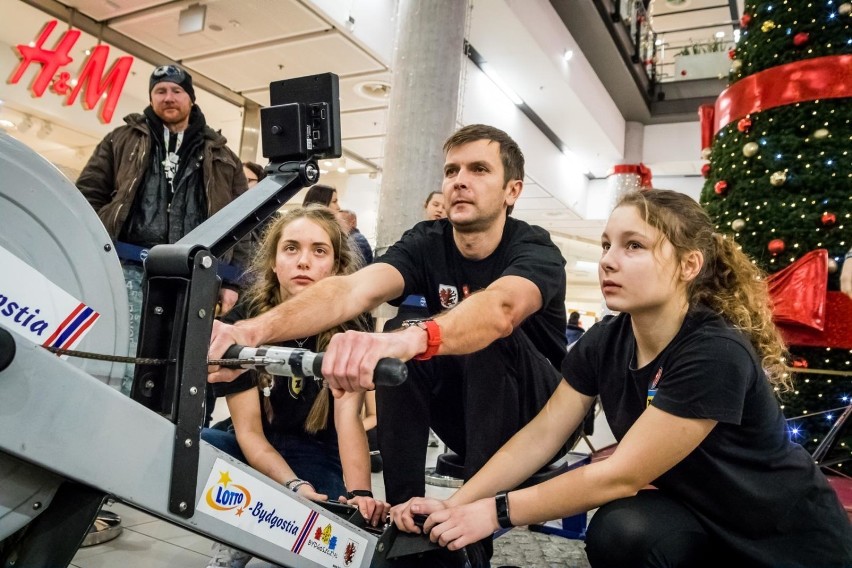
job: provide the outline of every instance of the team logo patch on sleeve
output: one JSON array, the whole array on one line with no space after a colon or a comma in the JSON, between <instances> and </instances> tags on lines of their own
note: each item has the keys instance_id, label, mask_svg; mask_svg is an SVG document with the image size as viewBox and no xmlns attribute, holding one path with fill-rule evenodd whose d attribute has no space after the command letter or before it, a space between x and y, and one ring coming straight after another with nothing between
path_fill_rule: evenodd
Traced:
<instances>
[{"instance_id":1,"label":"team logo patch on sleeve","mask_svg":"<svg viewBox=\"0 0 852 568\"><path fill-rule=\"evenodd\" d=\"M441 305L444 308L451 308L458 304L459 298L457 287L444 284L439 284L439 288L438 293Z\"/></svg>"}]
</instances>

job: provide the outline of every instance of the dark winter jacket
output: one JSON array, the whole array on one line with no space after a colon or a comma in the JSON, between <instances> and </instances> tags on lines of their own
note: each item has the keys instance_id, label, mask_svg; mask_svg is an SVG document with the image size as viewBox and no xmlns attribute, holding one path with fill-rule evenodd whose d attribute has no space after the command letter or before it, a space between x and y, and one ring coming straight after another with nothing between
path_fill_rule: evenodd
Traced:
<instances>
[{"instance_id":1,"label":"dark winter jacket","mask_svg":"<svg viewBox=\"0 0 852 568\"><path fill-rule=\"evenodd\" d=\"M145 115L133 113L125 117L126 125L116 128L100 142L77 180L77 186L95 210L112 238L117 241L134 205L134 200L149 169L149 161L152 155L151 129ZM247 182L239 158L227 147L225 138L205 124L200 133L203 138L201 170L208 218L225 206L248 189ZM248 247L234 248L234 261L243 268L248 264ZM232 258L229 253L224 260Z\"/></svg>"}]
</instances>

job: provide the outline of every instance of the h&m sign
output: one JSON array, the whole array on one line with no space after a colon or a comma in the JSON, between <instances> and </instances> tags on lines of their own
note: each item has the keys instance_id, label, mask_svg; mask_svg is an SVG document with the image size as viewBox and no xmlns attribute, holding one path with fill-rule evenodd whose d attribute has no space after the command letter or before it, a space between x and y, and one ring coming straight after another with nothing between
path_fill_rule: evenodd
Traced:
<instances>
[{"instance_id":1,"label":"h&m sign","mask_svg":"<svg viewBox=\"0 0 852 568\"><path fill-rule=\"evenodd\" d=\"M100 100L104 100L98 116L103 123L109 123L113 117L121 93L133 61L133 56L120 56L105 73L109 47L100 43L91 50L77 77L73 79L69 72L60 70L73 62L73 58L69 54L82 32L71 28L62 34L52 50L43 46L57 25L57 20L52 20L46 24L36 40L27 44L20 44L16 47L21 60L8 82L12 84L18 83L31 63L40 64L41 68L30 86L31 91L35 97L41 97L49 87L53 93L65 97L64 105L72 105L82 91L84 109L93 110Z\"/></svg>"}]
</instances>

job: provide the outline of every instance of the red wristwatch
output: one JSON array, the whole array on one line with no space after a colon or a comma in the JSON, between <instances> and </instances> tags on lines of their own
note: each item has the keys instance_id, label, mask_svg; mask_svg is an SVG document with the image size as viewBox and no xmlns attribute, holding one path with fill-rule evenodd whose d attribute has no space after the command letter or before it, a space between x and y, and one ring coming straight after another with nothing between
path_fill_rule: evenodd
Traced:
<instances>
[{"instance_id":1,"label":"red wristwatch","mask_svg":"<svg viewBox=\"0 0 852 568\"><path fill-rule=\"evenodd\" d=\"M424 320L405 320L402 324L403 329L413 326L419 327L427 332L427 349L422 353L414 357L415 360L429 360L437 353L442 343L441 331L439 325L432 319Z\"/></svg>"}]
</instances>

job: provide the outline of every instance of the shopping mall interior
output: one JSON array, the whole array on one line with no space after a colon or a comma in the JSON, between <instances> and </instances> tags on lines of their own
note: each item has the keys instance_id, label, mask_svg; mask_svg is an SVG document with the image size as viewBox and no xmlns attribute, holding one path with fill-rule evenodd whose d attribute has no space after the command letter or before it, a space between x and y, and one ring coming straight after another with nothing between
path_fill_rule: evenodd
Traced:
<instances>
[{"instance_id":1,"label":"shopping mall interior","mask_svg":"<svg viewBox=\"0 0 852 568\"><path fill-rule=\"evenodd\" d=\"M703 203L733 193L734 178L719 177L724 134L742 149L751 176L751 158L767 145L765 132L747 144L751 122L742 121L766 108L800 104L790 99L745 110L724 96L730 81L748 75L735 54L745 32L771 34L777 25L762 12L760 28L750 27L750 5L765 11L771 2L739 0L447 0L407 0L0 0L0 135L22 143L73 184L103 138L149 104L149 77L161 65L177 64L192 74L197 103L210 126L222 133L239 159L267 165L259 112L271 104L270 83L329 72L338 76L342 156L319 159L320 182L335 187L341 206L357 214L359 230L379 253L399 237L388 232L394 212L419 221L425 197L442 186L440 176L399 189L400 166L387 160L400 155L401 131L432 113L446 113L455 127L479 123L500 127L519 143L527 162L522 193L511 215L546 230L565 259L565 312L580 312L580 325L587 329L608 314L598 277L602 231L615 202L625 190L647 186L675 190ZM114 540L79 549L70 565L80 568L206 566L214 538L203 523L179 526L138 501L117 499L108 505L121 516L123 532ZM841 21L847 40L835 51L817 51L821 57L843 57L840 74L820 83L833 94L800 99L846 100L844 120L815 125L808 141L827 141L813 169L825 167L831 180L852 178L848 159L851 44L849 2L827 0L830 22L821 28L814 18L804 38L792 25L786 31L792 49L808 49L822 29ZM851 215L850 202L825 198L814 244L761 242L763 269L785 267L813 248L827 248L828 309L852 310L834 295L849 240L837 236ZM463 46L449 54L459 68L458 89L433 93L424 108L410 104L399 94L420 83L416 62L449 57L438 33L423 53L407 54L406 36L436 31L423 21L437 20L444 1L463 16L452 23L463 36ZM581 539L515 530L495 541L494 566L588 566ZM797 413L824 413L828 420L810 437L808 451L838 439L843 457L832 462L848 469L850 429L836 418L850 415L850 360L831 366L823 375L801 375L806 382L828 379L829 387L807 395L815 400L842 397L842 403L805 408L811 402L792 404ZM822 337L799 335L807 349L827 349L849 360L852 333L829 323ZM574 450L588 455L616 441L600 412L593 430ZM753 228L748 212L711 209L725 231L745 234ZM794 165L767 165L766 187L798 188ZM804 354L793 361L802 373L820 357ZM426 493L441 498L452 493L446 487L431 486ZM224 400L219 398L213 419L228 418ZM27 247L10 236L0 239L12 251ZM82 232L71 218L63 229L49 234ZM301 190L282 209L298 207L306 191ZM430 466L446 447L428 448ZM766 224L786 221L793 211L784 210ZM382 475L372 474L374 491L383 492ZM109 332L113 343L125 340L127 331ZM27 61L27 48L49 55ZM248 567L275 566L257 558ZM19 566L4 555L0 529L0 559ZM14 189L0 196L14 204ZM793 151L786 144L773 158ZM305 559L304 567L326 565ZM107 463L94 463L92 469L112 467Z\"/></svg>"}]
</instances>

